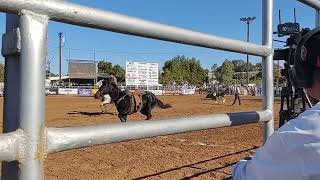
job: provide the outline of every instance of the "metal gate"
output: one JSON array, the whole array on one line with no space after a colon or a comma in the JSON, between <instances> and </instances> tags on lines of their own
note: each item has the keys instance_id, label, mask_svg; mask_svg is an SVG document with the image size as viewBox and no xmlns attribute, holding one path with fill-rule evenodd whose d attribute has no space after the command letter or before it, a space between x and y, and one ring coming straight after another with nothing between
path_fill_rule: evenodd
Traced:
<instances>
[{"instance_id":1,"label":"metal gate","mask_svg":"<svg viewBox=\"0 0 320 180\"><path fill-rule=\"evenodd\" d=\"M264 126L264 140L273 133L273 65L272 28L273 0L263 0L262 15L262 46L246 42L201 33L113 13L58 0L0 0L0 11L8 13L7 17L6 32L2 37L3 42L2 53L5 57L5 78L4 113L4 134L0 134L0 160L4 161L2 171L3 179L24 179L28 180L43 179L43 163L47 154L71 149L130 140L220 127L233 126L250 123L263 122ZM178 118L173 118L165 120L132 122L118 124L59 128L47 128L44 123L45 105L45 61L47 53L47 37L49 20L121 33L202 47L254 55L262 57L263 67L263 106L261 111L224 114L216 114ZM314 0L298 0L318 10L315 25L319 26L319 17L320 1Z\"/></svg>"}]
</instances>

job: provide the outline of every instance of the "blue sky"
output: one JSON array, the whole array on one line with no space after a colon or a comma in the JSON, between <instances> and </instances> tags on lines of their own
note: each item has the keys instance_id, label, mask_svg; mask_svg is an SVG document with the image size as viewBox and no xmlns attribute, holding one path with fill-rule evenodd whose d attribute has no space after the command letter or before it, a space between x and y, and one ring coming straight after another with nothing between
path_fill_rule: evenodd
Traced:
<instances>
[{"instance_id":1,"label":"blue sky","mask_svg":"<svg viewBox=\"0 0 320 180\"><path fill-rule=\"evenodd\" d=\"M261 4L262 0L204 0L198 1L184 0L162 0L160 1L150 0L71 0L71 2L98 8L122 14L154 21L220 36L246 41L246 25L240 21L240 17L249 16L255 16L257 19L250 26L250 41L256 43L261 44ZM51 21L49 25L49 49L48 58L51 63L51 72L58 73L58 33L62 31L66 40L63 51L63 73L67 73L67 60L69 56L73 59L94 59L94 52L85 50L95 50L100 51L95 53L96 60L107 60L113 63L125 66L126 61L136 61L159 62L161 68L165 61L177 55L185 55L189 57L196 57L201 63L204 68L209 68L213 63L220 64L226 59L246 59L245 55L241 54L195 47L167 42L126 35L110 32L68 25ZM274 0L274 31L278 22L278 9L282 9L282 21L293 21L293 8L296 8L297 16L297 20L302 27L314 27L314 21L315 14L313 9L294 0ZM2 35L5 30L5 14L0 12L0 32ZM256 63L262 60L258 57L250 56L250 61ZM280 47L284 44L274 43L274 47ZM275 36L273 37L277 39L282 39ZM82 50L71 50L73 49L84 49Z\"/></svg>"}]
</instances>

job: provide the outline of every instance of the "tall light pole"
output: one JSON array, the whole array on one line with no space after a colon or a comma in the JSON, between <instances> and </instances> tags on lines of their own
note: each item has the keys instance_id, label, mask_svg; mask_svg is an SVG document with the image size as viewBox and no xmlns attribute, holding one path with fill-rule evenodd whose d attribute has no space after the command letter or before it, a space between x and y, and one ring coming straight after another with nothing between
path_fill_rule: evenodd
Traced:
<instances>
[{"instance_id":1,"label":"tall light pole","mask_svg":"<svg viewBox=\"0 0 320 180\"><path fill-rule=\"evenodd\" d=\"M246 23L247 25L247 42L249 42L250 29L249 27L251 26L249 26L252 21L256 19L256 17L252 16L254 17L244 17L240 18L240 21L242 21ZM249 86L249 56L247 53L247 89Z\"/></svg>"},{"instance_id":2,"label":"tall light pole","mask_svg":"<svg viewBox=\"0 0 320 180\"><path fill-rule=\"evenodd\" d=\"M61 86L62 79L61 78L61 73L62 59L62 32L60 32L59 35L59 86Z\"/></svg>"}]
</instances>

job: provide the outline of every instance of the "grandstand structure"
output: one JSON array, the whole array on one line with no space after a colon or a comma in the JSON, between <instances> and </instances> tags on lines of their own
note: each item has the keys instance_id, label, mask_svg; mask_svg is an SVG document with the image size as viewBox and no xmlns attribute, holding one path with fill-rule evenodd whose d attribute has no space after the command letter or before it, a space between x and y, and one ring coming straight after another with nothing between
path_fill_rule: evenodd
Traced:
<instances>
[{"instance_id":1,"label":"grandstand structure","mask_svg":"<svg viewBox=\"0 0 320 180\"><path fill-rule=\"evenodd\" d=\"M68 59L68 74L61 77L62 83L63 85L67 85L72 86L72 85L79 86L84 86L82 85L88 86L92 86L96 83L98 78L97 71L97 61L92 60L72 59ZM49 77L50 80L52 85L59 85L59 77Z\"/></svg>"}]
</instances>

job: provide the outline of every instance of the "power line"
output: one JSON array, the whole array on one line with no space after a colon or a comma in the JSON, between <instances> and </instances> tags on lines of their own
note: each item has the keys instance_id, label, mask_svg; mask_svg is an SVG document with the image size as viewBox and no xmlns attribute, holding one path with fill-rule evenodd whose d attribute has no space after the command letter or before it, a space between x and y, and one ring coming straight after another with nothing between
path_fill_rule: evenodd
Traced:
<instances>
[{"instance_id":1,"label":"power line","mask_svg":"<svg viewBox=\"0 0 320 180\"><path fill-rule=\"evenodd\" d=\"M64 48L65 50L80 51L98 52L112 53L115 54L184 54L181 52L137 52L129 51L113 50L99 50L89 49L73 48ZM209 52L199 52L199 54L209 54L213 52L211 51L207 51Z\"/></svg>"}]
</instances>

